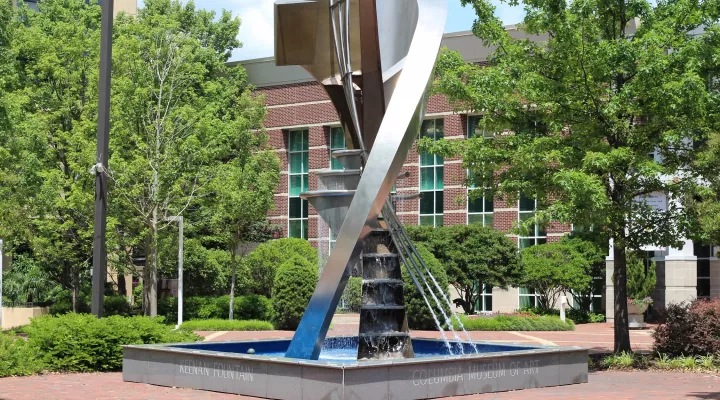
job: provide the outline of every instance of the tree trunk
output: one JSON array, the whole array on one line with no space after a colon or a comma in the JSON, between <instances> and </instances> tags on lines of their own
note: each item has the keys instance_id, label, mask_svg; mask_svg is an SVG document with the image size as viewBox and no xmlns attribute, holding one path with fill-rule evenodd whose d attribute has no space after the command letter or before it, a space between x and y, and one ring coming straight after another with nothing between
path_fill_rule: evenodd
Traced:
<instances>
[{"instance_id":1,"label":"tree trunk","mask_svg":"<svg viewBox=\"0 0 720 400\"><path fill-rule=\"evenodd\" d=\"M146 264L143 273L143 307L144 315L153 317L157 316L157 224L153 222L149 239L146 246Z\"/></svg>"},{"instance_id":2,"label":"tree trunk","mask_svg":"<svg viewBox=\"0 0 720 400\"><path fill-rule=\"evenodd\" d=\"M79 272L77 268L72 269L72 308L74 313L79 313L79 301L80 285Z\"/></svg>"},{"instance_id":3,"label":"tree trunk","mask_svg":"<svg viewBox=\"0 0 720 400\"><path fill-rule=\"evenodd\" d=\"M613 276L614 292L614 350L616 353L625 352L631 352L629 332L627 297L627 269L626 250L625 245L620 243L616 240L613 247L614 263L614 272Z\"/></svg>"},{"instance_id":4,"label":"tree trunk","mask_svg":"<svg viewBox=\"0 0 720 400\"><path fill-rule=\"evenodd\" d=\"M231 249L231 266L232 270L231 277L231 283L229 303L229 320L233 321L234 313L234 302L236 278L236 269L237 265L236 256L236 249L234 245Z\"/></svg>"}]
</instances>

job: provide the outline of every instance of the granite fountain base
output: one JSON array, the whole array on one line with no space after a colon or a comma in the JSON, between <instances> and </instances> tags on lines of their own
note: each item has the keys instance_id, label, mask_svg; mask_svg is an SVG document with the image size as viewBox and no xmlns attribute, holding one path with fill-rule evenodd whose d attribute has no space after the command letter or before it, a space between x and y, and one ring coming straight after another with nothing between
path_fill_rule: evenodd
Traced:
<instances>
[{"instance_id":1,"label":"granite fountain base","mask_svg":"<svg viewBox=\"0 0 720 400\"><path fill-rule=\"evenodd\" d=\"M366 399L370 400L389 399L408 400L446 397L583 383L588 379L588 350L580 347L558 347L476 342L477 354L470 343L451 341L452 356L444 341L432 339L411 339L416 358L406 359L356 361L358 341L357 337L334 337L326 339L319 360L313 361L285 358L284 354L291 340L268 340L150 345L130 345L124 347L123 376L124 381L145 383L162 386L197 389L274 399L302 400Z\"/></svg>"}]
</instances>

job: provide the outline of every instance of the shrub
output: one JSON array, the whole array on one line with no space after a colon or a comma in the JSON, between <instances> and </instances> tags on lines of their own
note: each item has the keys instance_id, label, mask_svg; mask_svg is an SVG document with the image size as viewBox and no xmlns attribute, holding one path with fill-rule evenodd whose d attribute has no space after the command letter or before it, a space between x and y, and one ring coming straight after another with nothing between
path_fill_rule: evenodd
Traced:
<instances>
[{"instance_id":1,"label":"shrub","mask_svg":"<svg viewBox=\"0 0 720 400\"><path fill-rule=\"evenodd\" d=\"M147 344L196 341L200 338L193 333L183 330L174 330L163 323L162 318L112 316L100 319L88 314L76 314L70 313L60 316L45 316L34 318L24 330L28 335L28 346L42 356L42 360L50 371L84 372L97 371L119 371L122 367L122 345L135 344Z\"/></svg>"},{"instance_id":2,"label":"shrub","mask_svg":"<svg viewBox=\"0 0 720 400\"><path fill-rule=\"evenodd\" d=\"M43 370L44 366L36 350L28 345L26 341L21 338L15 336L13 331L6 334L0 333L0 378L11 376L25 376L35 374Z\"/></svg>"},{"instance_id":3,"label":"shrub","mask_svg":"<svg viewBox=\"0 0 720 400\"><path fill-rule=\"evenodd\" d=\"M185 322L180 326L183 329L194 331L265 331L274 329L272 323L266 321L254 320L233 320L212 319L208 320L193 320Z\"/></svg>"},{"instance_id":4,"label":"shrub","mask_svg":"<svg viewBox=\"0 0 720 400\"><path fill-rule=\"evenodd\" d=\"M535 316L499 315L484 317L469 318L464 315L460 317L464 325L466 330L471 331L567 331L574 330L575 326L572 320L561 321L559 317L551 316ZM459 329L459 325L455 322L455 329Z\"/></svg>"},{"instance_id":5,"label":"shrub","mask_svg":"<svg viewBox=\"0 0 720 400\"><path fill-rule=\"evenodd\" d=\"M406 310L406 314L408 319L409 327L413 329L426 330L437 330L438 328L430 310L421 293L417 288L410 275L407 268L403 267L402 272ZM448 280L444 267L423 244L417 244L416 248L420 256L441 288L448 288ZM422 277L416 274L416 278L426 293L427 298L441 325L446 323L441 312L431 295L427 292L427 288L423 282L422 278L423 276L435 292L436 288L430 278L424 270ZM446 315L450 316L450 308L439 293L437 296L443 306L443 310ZM449 300L449 295L445 293L446 296Z\"/></svg>"},{"instance_id":6,"label":"shrub","mask_svg":"<svg viewBox=\"0 0 720 400\"><path fill-rule=\"evenodd\" d=\"M49 313L52 315L59 315L69 313L73 311L72 304L72 292L69 290L59 291L53 300L53 304L50 306ZM83 287L79 293L78 300L78 313L90 313L91 309L90 301L90 287Z\"/></svg>"},{"instance_id":7,"label":"shrub","mask_svg":"<svg viewBox=\"0 0 720 400\"><path fill-rule=\"evenodd\" d=\"M691 303L671 304L666 308L666 322L657 327L653 334L655 342L655 351L672 356L702 356L720 353L720 298L712 300L695 300Z\"/></svg>"},{"instance_id":8,"label":"shrub","mask_svg":"<svg viewBox=\"0 0 720 400\"><path fill-rule=\"evenodd\" d=\"M111 316L115 315L128 316L132 314L132 308L128 302L127 297L123 296L105 296L104 301L104 316Z\"/></svg>"},{"instance_id":9,"label":"shrub","mask_svg":"<svg viewBox=\"0 0 720 400\"><path fill-rule=\"evenodd\" d=\"M605 322L605 314L587 312L573 308L568 308L566 311L566 318L573 320L574 324L597 323ZM517 311L521 313L533 315L542 315L559 316L560 312L559 309L552 308L532 307L524 307Z\"/></svg>"},{"instance_id":10,"label":"shrub","mask_svg":"<svg viewBox=\"0 0 720 400\"><path fill-rule=\"evenodd\" d=\"M474 314L474 308L479 296L477 288L478 282L495 287L505 288L509 285L516 284L522 276L522 272L516 245L502 233L491 228L476 224L470 225L457 225L446 227L408 226L407 231L414 243L423 244L426 248L441 264L449 281L461 297L453 300L464 309L465 313L469 315Z\"/></svg>"},{"instance_id":11,"label":"shrub","mask_svg":"<svg viewBox=\"0 0 720 400\"><path fill-rule=\"evenodd\" d=\"M362 306L362 277L350 277L348 281L344 291L342 295L343 302L346 310L355 312L359 312Z\"/></svg>"},{"instance_id":12,"label":"shrub","mask_svg":"<svg viewBox=\"0 0 720 400\"><path fill-rule=\"evenodd\" d=\"M295 255L299 256L317 268L318 260L317 252L307 240L295 238L284 238L266 242L261 244L246 257L243 263L244 268L247 268L248 280L248 289L251 293L263 295L269 298L273 290L273 286L277 268Z\"/></svg>"},{"instance_id":13,"label":"shrub","mask_svg":"<svg viewBox=\"0 0 720 400\"><path fill-rule=\"evenodd\" d=\"M316 286L318 278L318 269L316 263L311 263L304 258L298 255L293 255L289 260L278 267L273 286L273 294L272 298L274 314L274 320L278 329L294 330L298 326L304 312Z\"/></svg>"},{"instance_id":14,"label":"shrub","mask_svg":"<svg viewBox=\"0 0 720 400\"><path fill-rule=\"evenodd\" d=\"M644 299L649 298L656 286L656 266L654 261L646 270L644 261L637 252L630 252L627 257L627 288L628 298L635 299Z\"/></svg>"},{"instance_id":15,"label":"shrub","mask_svg":"<svg viewBox=\"0 0 720 400\"><path fill-rule=\"evenodd\" d=\"M188 297L184 299L183 320L207 319L224 319L228 318L229 312L229 295L217 297ZM258 295L249 295L235 297L234 314L236 319L245 320L255 319L260 320L271 320L273 315L271 302L268 298ZM173 324L177 322L177 298L171 297L158 300L158 314L164 317L167 322Z\"/></svg>"},{"instance_id":16,"label":"shrub","mask_svg":"<svg viewBox=\"0 0 720 400\"><path fill-rule=\"evenodd\" d=\"M258 295L248 295L244 296L236 296L234 303L234 318L241 320L256 320L267 321L272 319L273 313L271 300L264 296ZM222 315L221 319L226 319L229 315L229 296L222 296L217 303L221 310Z\"/></svg>"}]
</instances>

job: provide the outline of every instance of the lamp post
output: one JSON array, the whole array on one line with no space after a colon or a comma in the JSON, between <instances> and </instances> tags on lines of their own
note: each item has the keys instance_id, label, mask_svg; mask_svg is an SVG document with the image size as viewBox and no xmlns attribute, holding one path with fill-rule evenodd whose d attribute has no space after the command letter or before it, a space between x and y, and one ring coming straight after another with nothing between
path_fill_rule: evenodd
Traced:
<instances>
[{"instance_id":1,"label":"lamp post","mask_svg":"<svg viewBox=\"0 0 720 400\"><path fill-rule=\"evenodd\" d=\"M95 175L95 205L94 228L92 289L92 299L91 308L92 314L99 318L103 317L104 307L104 291L107 274L106 224L107 216L107 177L109 142L109 125L112 53L112 33L114 0L105 0L102 2L101 21L100 66L98 116L98 129L97 133L96 164L92 169Z\"/></svg>"},{"instance_id":2,"label":"lamp post","mask_svg":"<svg viewBox=\"0 0 720 400\"><path fill-rule=\"evenodd\" d=\"M183 321L183 240L184 216L173 216L166 219L171 222L178 222L179 234L178 264L178 319L176 329L179 328Z\"/></svg>"}]
</instances>

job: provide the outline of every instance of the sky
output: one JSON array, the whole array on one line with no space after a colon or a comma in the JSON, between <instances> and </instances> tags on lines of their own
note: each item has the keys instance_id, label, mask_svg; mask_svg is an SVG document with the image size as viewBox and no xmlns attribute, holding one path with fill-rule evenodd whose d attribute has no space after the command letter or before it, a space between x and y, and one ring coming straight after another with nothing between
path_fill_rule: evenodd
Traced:
<instances>
[{"instance_id":1,"label":"sky","mask_svg":"<svg viewBox=\"0 0 720 400\"><path fill-rule=\"evenodd\" d=\"M243 43L242 47L234 50L231 60L243 60L273 56L273 5L275 0L195 0L196 7L214 10L219 14L222 9L230 10L234 16L239 16L242 21L238 39ZM453 32L470 30L476 17L472 9L462 7L459 0L448 0L449 10L448 17L445 28L445 32ZM497 8L496 13L505 24L514 24L520 22L524 16L524 12L521 7L511 7L505 4L500 4L499 0L492 0ZM138 6L142 7L142 0L138 0Z\"/></svg>"}]
</instances>

